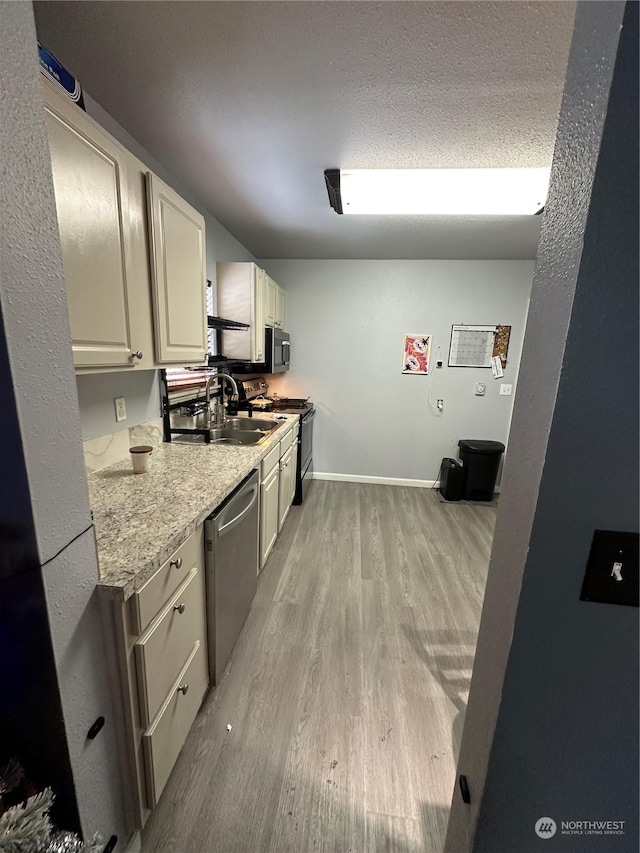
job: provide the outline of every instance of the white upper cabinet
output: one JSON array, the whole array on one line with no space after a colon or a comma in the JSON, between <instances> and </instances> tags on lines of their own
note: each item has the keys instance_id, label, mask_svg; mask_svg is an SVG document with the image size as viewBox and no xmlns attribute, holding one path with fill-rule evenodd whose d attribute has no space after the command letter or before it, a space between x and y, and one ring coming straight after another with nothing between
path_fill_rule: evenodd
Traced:
<instances>
[{"instance_id":1,"label":"white upper cabinet","mask_svg":"<svg viewBox=\"0 0 640 853\"><path fill-rule=\"evenodd\" d=\"M254 263L250 262L217 263L217 298L218 314L223 318L248 324L250 328L245 331L224 331L222 335L222 353L229 358L247 360L253 362L263 362L265 358L266 297L267 279L266 273Z\"/></svg>"},{"instance_id":2,"label":"white upper cabinet","mask_svg":"<svg viewBox=\"0 0 640 853\"><path fill-rule=\"evenodd\" d=\"M276 303L274 324L276 328L285 329L285 324L286 298L286 293L282 287L276 285Z\"/></svg>"},{"instance_id":3,"label":"white upper cabinet","mask_svg":"<svg viewBox=\"0 0 640 853\"><path fill-rule=\"evenodd\" d=\"M252 357L257 362L262 362L266 358L265 343L266 309L266 297L267 277L265 271L259 267L255 267L255 296L254 315L251 329L253 338Z\"/></svg>"},{"instance_id":4,"label":"white upper cabinet","mask_svg":"<svg viewBox=\"0 0 640 853\"><path fill-rule=\"evenodd\" d=\"M132 367L139 362L136 341L132 339L130 302L131 266L127 173L127 152L77 107L47 85L45 89L47 126L71 331L74 362L77 367Z\"/></svg>"},{"instance_id":5,"label":"white upper cabinet","mask_svg":"<svg viewBox=\"0 0 640 853\"><path fill-rule=\"evenodd\" d=\"M285 326L285 315L286 293L269 275L265 273L266 284L265 291L266 294L265 325L271 327L283 329Z\"/></svg>"},{"instance_id":6,"label":"white upper cabinet","mask_svg":"<svg viewBox=\"0 0 640 853\"><path fill-rule=\"evenodd\" d=\"M207 359L207 322L205 288L206 284L205 261L205 219L165 183L149 172L147 176L153 301L155 326L156 358L159 363L201 363Z\"/></svg>"},{"instance_id":7,"label":"white upper cabinet","mask_svg":"<svg viewBox=\"0 0 640 853\"><path fill-rule=\"evenodd\" d=\"M276 294L278 286L274 280L266 273L266 308L265 325L273 328L276 324Z\"/></svg>"}]
</instances>

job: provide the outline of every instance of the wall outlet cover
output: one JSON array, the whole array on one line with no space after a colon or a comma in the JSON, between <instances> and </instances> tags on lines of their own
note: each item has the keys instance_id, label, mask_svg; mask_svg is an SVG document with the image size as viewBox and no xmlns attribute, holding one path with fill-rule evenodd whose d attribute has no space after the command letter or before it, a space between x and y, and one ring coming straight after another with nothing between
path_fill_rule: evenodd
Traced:
<instances>
[{"instance_id":1,"label":"wall outlet cover","mask_svg":"<svg viewBox=\"0 0 640 853\"><path fill-rule=\"evenodd\" d=\"M500 395L509 396L512 394L512 384L501 384L500 387L499 393Z\"/></svg>"},{"instance_id":2,"label":"wall outlet cover","mask_svg":"<svg viewBox=\"0 0 640 853\"><path fill-rule=\"evenodd\" d=\"M126 403L124 397L120 397L118 398L114 398L115 411L116 415L116 422L120 422L126 420L127 416L126 409Z\"/></svg>"}]
</instances>

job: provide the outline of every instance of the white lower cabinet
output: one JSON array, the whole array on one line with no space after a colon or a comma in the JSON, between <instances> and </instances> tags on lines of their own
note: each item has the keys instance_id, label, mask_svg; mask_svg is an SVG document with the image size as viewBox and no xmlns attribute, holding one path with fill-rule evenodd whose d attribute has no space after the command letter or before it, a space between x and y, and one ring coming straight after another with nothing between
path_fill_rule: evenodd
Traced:
<instances>
[{"instance_id":1,"label":"white lower cabinet","mask_svg":"<svg viewBox=\"0 0 640 853\"><path fill-rule=\"evenodd\" d=\"M167 696L165 703L149 728L144 732L143 739L148 804L151 809L156 805L164 788L200 707L208 686L208 664L205 646L197 642Z\"/></svg>"},{"instance_id":2,"label":"white lower cabinet","mask_svg":"<svg viewBox=\"0 0 640 853\"><path fill-rule=\"evenodd\" d=\"M285 434L280 442L273 447L261 462L261 515L260 538L260 568L263 568L286 519L295 495L297 467L298 427L297 422L292 429Z\"/></svg>"},{"instance_id":3,"label":"white lower cabinet","mask_svg":"<svg viewBox=\"0 0 640 853\"><path fill-rule=\"evenodd\" d=\"M203 526L201 525L131 598L124 602L111 601L117 635L129 746L131 787L134 797L137 827L142 828L159 799L209 686L206 609L205 566Z\"/></svg>"},{"instance_id":4,"label":"white lower cabinet","mask_svg":"<svg viewBox=\"0 0 640 853\"><path fill-rule=\"evenodd\" d=\"M263 567L276 541L279 530L279 487L280 473L278 464L261 484L261 559L260 563Z\"/></svg>"},{"instance_id":5,"label":"white lower cabinet","mask_svg":"<svg viewBox=\"0 0 640 853\"><path fill-rule=\"evenodd\" d=\"M141 723L150 725L160 710L178 673L201 637L206 634L206 615L203 594L202 574L195 566L177 592L136 643L135 648Z\"/></svg>"},{"instance_id":6,"label":"white lower cabinet","mask_svg":"<svg viewBox=\"0 0 640 853\"><path fill-rule=\"evenodd\" d=\"M280 463L279 504L279 530L281 530L287 517L291 507L295 492L296 469L297 459L297 440L289 448L283 456Z\"/></svg>"}]
</instances>

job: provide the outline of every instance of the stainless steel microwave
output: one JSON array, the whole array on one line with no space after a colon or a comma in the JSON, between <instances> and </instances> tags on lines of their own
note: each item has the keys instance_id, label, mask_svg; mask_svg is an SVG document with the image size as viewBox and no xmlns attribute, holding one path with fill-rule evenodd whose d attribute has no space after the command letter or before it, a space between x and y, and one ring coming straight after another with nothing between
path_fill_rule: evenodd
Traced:
<instances>
[{"instance_id":1,"label":"stainless steel microwave","mask_svg":"<svg viewBox=\"0 0 640 853\"><path fill-rule=\"evenodd\" d=\"M267 373L279 373L288 370L290 365L290 337L288 333L281 330L267 327L265 331L265 345L267 356Z\"/></svg>"},{"instance_id":2,"label":"stainless steel microwave","mask_svg":"<svg viewBox=\"0 0 640 853\"><path fill-rule=\"evenodd\" d=\"M256 363L246 363L239 365L234 365L233 372L240 374L250 374L259 373L272 374L286 372L290 366L290 355L291 347L289 334L279 329L265 328L265 346L266 358L264 362Z\"/></svg>"}]
</instances>

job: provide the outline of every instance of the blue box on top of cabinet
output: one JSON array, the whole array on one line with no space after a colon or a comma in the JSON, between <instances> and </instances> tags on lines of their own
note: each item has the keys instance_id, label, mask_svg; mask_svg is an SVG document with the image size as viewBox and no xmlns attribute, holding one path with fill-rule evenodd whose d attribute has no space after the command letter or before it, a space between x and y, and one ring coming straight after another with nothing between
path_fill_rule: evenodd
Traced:
<instances>
[{"instance_id":1,"label":"blue box on top of cabinet","mask_svg":"<svg viewBox=\"0 0 640 853\"><path fill-rule=\"evenodd\" d=\"M43 45L38 42L40 68L45 77L64 92L71 100L84 110L85 108L81 86L76 79Z\"/></svg>"}]
</instances>

